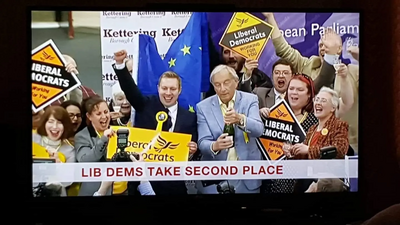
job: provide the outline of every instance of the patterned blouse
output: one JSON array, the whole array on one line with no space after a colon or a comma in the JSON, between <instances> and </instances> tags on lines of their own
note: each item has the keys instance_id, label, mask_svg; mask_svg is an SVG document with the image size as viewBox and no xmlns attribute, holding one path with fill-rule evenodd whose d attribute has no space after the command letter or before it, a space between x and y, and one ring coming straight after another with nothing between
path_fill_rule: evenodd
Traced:
<instances>
[{"instance_id":1,"label":"patterned blouse","mask_svg":"<svg viewBox=\"0 0 400 225\"><path fill-rule=\"evenodd\" d=\"M277 180L271 180L270 192L273 193L293 193L294 191L295 179L279 179ZM316 117L313 113L308 113L306 112L303 117L300 121L300 123L305 133L307 133L307 132L311 126L318 123L318 119ZM287 158L282 159L287 161Z\"/></svg>"}]
</instances>

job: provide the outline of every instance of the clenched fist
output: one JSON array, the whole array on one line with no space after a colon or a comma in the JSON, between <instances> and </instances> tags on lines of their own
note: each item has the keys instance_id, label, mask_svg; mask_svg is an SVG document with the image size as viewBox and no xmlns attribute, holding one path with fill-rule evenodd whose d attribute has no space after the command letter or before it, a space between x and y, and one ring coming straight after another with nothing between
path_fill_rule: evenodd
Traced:
<instances>
[{"instance_id":1,"label":"clenched fist","mask_svg":"<svg viewBox=\"0 0 400 225\"><path fill-rule=\"evenodd\" d=\"M127 51L125 50L120 50L122 51L115 52L114 55L114 60L115 60L117 64L121 64L125 62L124 61L127 57Z\"/></svg>"}]
</instances>

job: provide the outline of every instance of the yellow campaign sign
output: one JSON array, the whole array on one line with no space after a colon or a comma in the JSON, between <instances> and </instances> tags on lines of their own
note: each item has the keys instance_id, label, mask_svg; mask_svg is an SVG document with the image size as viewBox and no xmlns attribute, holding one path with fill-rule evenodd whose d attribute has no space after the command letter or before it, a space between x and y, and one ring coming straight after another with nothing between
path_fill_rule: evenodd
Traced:
<instances>
[{"instance_id":1,"label":"yellow campaign sign","mask_svg":"<svg viewBox=\"0 0 400 225\"><path fill-rule=\"evenodd\" d=\"M32 60L35 61L41 62L45 62L49 64L57 66L64 67L64 63L62 62L60 58L55 52L55 51L51 45L48 45L40 51L39 51L33 55L32 56Z\"/></svg>"},{"instance_id":2,"label":"yellow campaign sign","mask_svg":"<svg viewBox=\"0 0 400 225\"><path fill-rule=\"evenodd\" d=\"M261 143L268 155L270 160L278 160L284 156L284 153L282 148L284 143L277 141L265 139L260 139Z\"/></svg>"},{"instance_id":3,"label":"yellow campaign sign","mask_svg":"<svg viewBox=\"0 0 400 225\"><path fill-rule=\"evenodd\" d=\"M301 125L295 116L290 107L284 99L270 108L270 114L268 118L264 122L264 131L262 136L257 140L258 146L260 150L268 160L279 160L285 157L285 153L283 150L283 144L287 142L293 145L304 141L306 135Z\"/></svg>"},{"instance_id":4,"label":"yellow campaign sign","mask_svg":"<svg viewBox=\"0 0 400 225\"><path fill-rule=\"evenodd\" d=\"M291 115L290 111L289 113L289 108L284 104L279 104L278 107L277 107L272 110L271 110L269 118L275 118L281 120L294 123L295 119L294 115Z\"/></svg>"},{"instance_id":5,"label":"yellow campaign sign","mask_svg":"<svg viewBox=\"0 0 400 225\"><path fill-rule=\"evenodd\" d=\"M42 146L34 142L32 142L32 158L35 159L51 159L49 154L47 150ZM66 162L66 158L65 155L60 152L58 152L58 158L59 158L61 162Z\"/></svg>"},{"instance_id":6,"label":"yellow campaign sign","mask_svg":"<svg viewBox=\"0 0 400 225\"><path fill-rule=\"evenodd\" d=\"M54 96L55 96L63 90L61 89L59 89L42 85L38 84L32 84L32 101L34 105L38 107L39 106L50 99Z\"/></svg>"},{"instance_id":7,"label":"yellow campaign sign","mask_svg":"<svg viewBox=\"0 0 400 225\"><path fill-rule=\"evenodd\" d=\"M243 12L237 12L233 14L233 15L219 43L223 47L230 49L243 57L247 59L253 59L258 60L260 57L274 29L273 26L258 18L249 13Z\"/></svg>"},{"instance_id":8,"label":"yellow campaign sign","mask_svg":"<svg viewBox=\"0 0 400 225\"><path fill-rule=\"evenodd\" d=\"M129 129L129 134L127 147L124 151L130 152L134 152L139 153L143 151L147 148L149 148L148 151L143 154L145 161L150 162L177 162L188 161L189 149L187 145L191 140L191 135L178 133L166 132L161 132L154 130L145 129L129 127L111 126L112 129L116 131L119 129ZM107 159L111 159L113 155L117 152L117 139L116 135L109 139L107 154ZM153 146L151 146L152 139L159 134Z\"/></svg>"},{"instance_id":9,"label":"yellow campaign sign","mask_svg":"<svg viewBox=\"0 0 400 225\"><path fill-rule=\"evenodd\" d=\"M32 157L35 158L50 158L50 157L46 149L42 146L34 142L32 142Z\"/></svg>"},{"instance_id":10,"label":"yellow campaign sign","mask_svg":"<svg viewBox=\"0 0 400 225\"><path fill-rule=\"evenodd\" d=\"M81 85L80 81L75 74L66 72L66 68L67 64L61 53L58 49L54 42L50 39L33 50L31 54L31 61L32 97L32 109L35 113L43 109Z\"/></svg>"}]
</instances>

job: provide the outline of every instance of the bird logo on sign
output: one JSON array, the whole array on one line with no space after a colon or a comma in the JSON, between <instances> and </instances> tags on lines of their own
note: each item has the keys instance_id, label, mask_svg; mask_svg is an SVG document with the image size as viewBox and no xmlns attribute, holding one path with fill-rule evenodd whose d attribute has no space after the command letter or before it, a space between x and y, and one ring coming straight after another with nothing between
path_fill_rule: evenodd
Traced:
<instances>
[{"instance_id":1,"label":"bird logo on sign","mask_svg":"<svg viewBox=\"0 0 400 225\"><path fill-rule=\"evenodd\" d=\"M284 117L285 117L289 114L283 112L279 109L278 108L276 115L277 118Z\"/></svg>"},{"instance_id":2,"label":"bird logo on sign","mask_svg":"<svg viewBox=\"0 0 400 225\"><path fill-rule=\"evenodd\" d=\"M43 57L41 57L39 58L43 61L49 60L53 60L54 58L54 57L48 54L44 51L43 51L42 55L43 53Z\"/></svg>"},{"instance_id":3,"label":"bird logo on sign","mask_svg":"<svg viewBox=\"0 0 400 225\"><path fill-rule=\"evenodd\" d=\"M159 146L160 147L155 146L154 149L156 152L161 153L162 150L168 149L172 150L176 149L179 145L179 143L175 144L171 143L173 142L168 142L160 136L159 136L157 140L157 142Z\"/></svg>"},{"instance_id":4,"label":"bird logo on sign","mask_svg":"<svg viewBox=\"0 0 400 225\"><path fill-rule=\"evenodd\" d=\"M242 27L242 25L248 22L248 17L247 19L243 19L237 18L236 19L237 24L238 22L237 27L241 28L239 27Z\"/></svg>"}]
</instances>

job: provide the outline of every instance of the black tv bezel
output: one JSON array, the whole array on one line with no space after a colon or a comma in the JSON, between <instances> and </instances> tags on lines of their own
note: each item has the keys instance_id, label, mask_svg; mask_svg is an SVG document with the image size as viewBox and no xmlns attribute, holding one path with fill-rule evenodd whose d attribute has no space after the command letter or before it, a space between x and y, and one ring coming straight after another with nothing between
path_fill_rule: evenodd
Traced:
<instances>
[{"instance_id":1,"label":"black tv bezel","mask_svg":"<svg viewBox=\"0 0 400 225\"><path fill-rule=\"evenodd\" d=\"M318 211L327 215L326 213L341 210L345 211L356 208L361 208L362 186L358 192L332 193L280 194L232 195L199 195L177 196L117 196L95 197L70 197L48 198L35 198L31 197L30 201L35 209L33 217L43 220L41 211L52 209L55 205L61 210L66 211L72 208L76 215L80 214L84 215L89 208L95 210L104 205L115 206L119 206L120 212L129 214L133 210L142 211L145 204L146 209L158 209L173 206L175 211L179 209L187 211L194 210L199 211L227 210L231 209L236 210L247 210L245 209L263 210L269 212L304 212L304 215L310 215ZM360 13L360 25L362 22L362 10L345 10L341 9L331 10L322 9L321 12L347 12ZM360 48L362 48L362 26L360 26ZM27 10L29 15L31 10L37 10L37 7L31 7ZM242 11L260 11L257 9L239 10ZM365 140L359 143L360 148L364 146ZM359 140L363 140L360 128L360 136ZM361 211L360 214L355 213L354 216L360 217ZM276 12L283 11L280 9L272 11ZM296 9L297 12L307 10ZM362 124L361 114L359 120ZM140 10L136 7L133 11ZM361 64L363 56L361 56L360 63ZM360 171L360 179L363 171ZM360 93L360 103L362 98ZM114 217L119 217L116 213Z\"/></svg>"}]
</instances>

